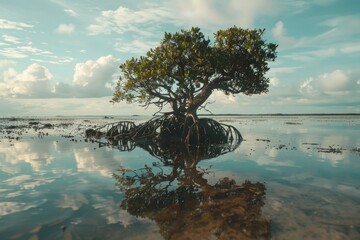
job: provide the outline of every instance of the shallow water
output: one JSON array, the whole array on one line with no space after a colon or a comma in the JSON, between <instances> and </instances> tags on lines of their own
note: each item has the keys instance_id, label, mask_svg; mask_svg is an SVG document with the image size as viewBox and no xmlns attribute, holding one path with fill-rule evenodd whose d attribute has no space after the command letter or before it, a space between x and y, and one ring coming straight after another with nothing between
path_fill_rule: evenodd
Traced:
<instances>
[{"instance_id":1,"label":"shallow water","mask_svg":"<svg viewBox=\"0 0 360 240\"><path fill-rule=\"evenodd\" d=\"M115 119L82 118L1 120L0 149L0 239L159 239L164 238L179 239L188 238L207 239L226 238L219 232L236 231L228 233L243 239L261 238L284 239L360 239L360 116L275 116L269 117L215 117L218 121L236 126L245 139L236 150L214 158L201 160L191 168L179 168L174 181L168 180L175 167L164 163L141 148L137 147L131 151L121 151L107 146L99 147L99 143L85 142L82 133L88 127L99 126L108 122L129 119L141 122L144 118L138 117ZM247 189L246 181L253 183L246 203L242 203L243 197L214 198L222 188L216 187L220 179L234 180L241 189ZM137 185L125 181L121 174L125 170L145 173L147 178ZM229 219L231 209L223 206L236 203L232 209L237 209L237 225L223 224L219 229L218 219ZM162 179L150 195L142 188L149 178L152 182L161 173ZM257 235L248 231L267 231L267 224L270 228L269 234ZM266 189L264 196L258 193L263 185ZM247 203L256 199L256 209ZM212 198L210 202L204 199ZM51 127L45 126L49 122ZM131 181L135 179L133 173Z\"/></svg>"}]
</instances>

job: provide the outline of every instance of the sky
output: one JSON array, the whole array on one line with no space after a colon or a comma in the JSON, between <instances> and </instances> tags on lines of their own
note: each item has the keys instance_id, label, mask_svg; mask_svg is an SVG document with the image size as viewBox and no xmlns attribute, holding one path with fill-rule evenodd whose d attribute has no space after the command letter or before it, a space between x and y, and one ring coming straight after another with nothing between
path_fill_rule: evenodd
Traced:
<instances>
[{"instance_id":1,"label":"sky","mask_svg":"<svg viewBox=\"0 0 360 240\"><path fill-rule=\"evenodd\" d=\"M270 70L267 74L270 80L269 92L265 94L248 96L243 95L227 96L220 92L214 92L207 107L213 114L257 114L280 113L286 114L307 113L360 113L360 1L356 0L157 0L150 1L114 0L33 0L29 1L15 0L0 0L0 117L25 116L86 115L151 115L158 109L151 107L145 109L137 103L131 104L124 102L113 104L109 102L120 74L119 65L131 57L138 57L145 54L149 49L158 45L165 32L175 32L197 26L211 40L215 31L235 26L251 29L255 28L266 29L264 37L266 41L279 44L276 62L270 63Z\"/></svg>"}]
</instances>

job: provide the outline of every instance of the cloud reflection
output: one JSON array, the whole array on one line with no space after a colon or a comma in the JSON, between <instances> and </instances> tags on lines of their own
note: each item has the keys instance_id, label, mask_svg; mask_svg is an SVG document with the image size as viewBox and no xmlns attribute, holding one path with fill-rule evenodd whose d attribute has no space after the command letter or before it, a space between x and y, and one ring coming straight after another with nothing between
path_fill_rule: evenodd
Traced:
<instances>
[{"instance_id":1,"label":"cloud reflection","mask_svg":"<svg viewBox=\"0 0 360 240\"><path fill-rule=\"evenodd\" d=\"M89 203L89 202L85 196L84 194L79 193L76 193L72 194L63 194L61 199L58 201L57 206L60 208L70 208L74 211L75 211L79 210L82 206Z\"/></svg>"},{"instance_id":2,"label":"cloud reflection","mask_svg":"<svg viewBox=\"0 0 360 240\"><path fill-rule=\"evenodd\" d=\"M0 151L4 156L4 161L13 166L4 166L3 171L10 173L14 173L14 169L14 165L17 165L22 162L28 163L34 171L38 172L45 166L49 165L52 161L53 157L49 151L50 143L43 142L39 143L40 142L15 142L11 145L7 144L0 144ZM2 162L3 166L5 164Z\"/></svg>"},{"instance_id":3,"label":"cloud reflection","mask_svg":"<svg viewBox=\"0 0 360 240\"><path fill-rule=\"evenodd\" d=\"M114 151L112 149L100 148L95 151L91 150L87 147L75 149L74 154L78 170L78 171L83 172L98 172L103 176L112 177L112 174L115 169L119 168L120 159L116 159L114 155Z\"/></svg>"},{"instance_id":4,"label":"cloud reflection","mask_svg":"<svg viewBox=\"0 0 360 240\"><path fill-rule=\"evenodd\" d=\"M19 176L15 176L17 177L10 178L4 181L8 186L19 186L20 189L28 190L29 189L33 189L39 186L50 183L54 181L54 179L48 179L40 176L20 175Z\"/></svg>"},{"instance_id":5,"label":"cloud reflection","mask_svg":"<svg viewBox=\"0 0 360 240\"><path fill-rule=\"evenodd\" d=\"M28 209L36 207L42 204L48 200L41 200L39 201L35 201L31 203L15 202L0 202L0 216L3 216L11 214L28 210Z\"/></svg>"},{"instance_id":6,"label":"cloud reflection","mask_svg":"<svg viewBox=\"0 0 360 240\"><path fill-rule=\"evenodd\" d=\"M112 197L105 197L98 195L92 195L93 199L96 203L92 206L96 209L100 210L103 217L105 217L108 224L114 224L119 223L123 225L126 228L134 222L138 220L137 218L131 215L126 211L119 208L120 203L116 203Z\"/></svg>"},{"instance_id":7,"label":"cloud reflection","mask_svg":"<svg viewBox=\"0 0 360 240\"><path fill-rule=\"evenodd\" d=\"M351 140L349 136L330 135L326 136L321 136L313 134L315 135L310 135L305 138L307 139L302 139L302 143L299 143L299 149L303 152L310 156L315 156L321 161L328 161L333 166L337 166L340 162L344 161L348 161L349 157L349 153L347 147L350 144ZM330 149L332 148L341 149L341 153L337 153L327 152L321 151L321 149Z\"/></svg>"}]
</instances>

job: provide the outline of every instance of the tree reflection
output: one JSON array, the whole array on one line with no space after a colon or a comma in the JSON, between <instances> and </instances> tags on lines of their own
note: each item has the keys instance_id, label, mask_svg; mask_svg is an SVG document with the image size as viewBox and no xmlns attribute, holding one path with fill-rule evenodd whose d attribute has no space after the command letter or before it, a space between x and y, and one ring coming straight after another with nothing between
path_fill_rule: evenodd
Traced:
<instances>
[{"instance_id":1,"label":"tree reflection","mask_svg":"<svg viewBox=\"0 0 360 240\"><path fill-rule=\"evenodd\" d=\"M152 155L162 160L163 164L153 164L137 170L121 169L113 175L121 191L126 195L121 204L121 208L138 217L148 218L155 221L158 225L161 233L165 239L264 239L270 238L270 221L261 215L261 209L264 204L265 194L265 187L263 183L246 181L239 185L232 179L226 177L220 179L214 184L205 177L211 173L210 169L203 169L196 165L202 159L218 156L232 150L229 146L209 146L201 148L192 148L176 145L161 145L140 145Z\"/></svg>"}]
</instances>

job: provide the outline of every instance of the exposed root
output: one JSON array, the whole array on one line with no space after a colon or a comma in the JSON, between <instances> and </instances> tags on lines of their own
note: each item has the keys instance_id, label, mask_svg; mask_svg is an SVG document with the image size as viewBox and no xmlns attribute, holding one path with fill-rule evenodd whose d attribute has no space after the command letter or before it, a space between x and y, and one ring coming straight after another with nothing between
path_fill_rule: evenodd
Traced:
<instances>
[{"instance_id":1,"label":"exposed root","mask_svg":"<svg viewBox=\"0 0 360 240\"><path fill-rule=\"evenodd\" d=\"M225 144L233 142L242 141L242 137L240 133L235 127L220 123L212 119L206 118L198 119L180 114L167 114L169 115L158 116L153 118L146 122L136 126L134 122L125 121L107 124L96 129L88 129L85 133L87 138L98 138L105 137L109 140L113 141L126 140L137 142L145 142L149 141L154 142L181 142L187 145L198 146L205 144Z\"/></svg>"}]
</instances>

